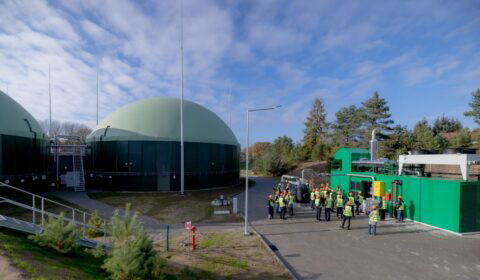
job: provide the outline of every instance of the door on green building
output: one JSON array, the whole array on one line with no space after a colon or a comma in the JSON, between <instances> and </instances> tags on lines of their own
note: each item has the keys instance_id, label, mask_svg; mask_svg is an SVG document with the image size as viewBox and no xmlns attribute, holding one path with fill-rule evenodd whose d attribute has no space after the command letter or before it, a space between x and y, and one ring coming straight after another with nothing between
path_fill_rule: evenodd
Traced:
<instances>
[{"instance_id":1,"label":"door on green building","mask_svg":"<svg viewBox=\"0 0 480 280\"><path fill-rule=\"evenodd\" d=\"M362 181L362 192L365 198L368 198L372 197L373 193L372 182L370 181Z\"/></svg>"}]
</instances>

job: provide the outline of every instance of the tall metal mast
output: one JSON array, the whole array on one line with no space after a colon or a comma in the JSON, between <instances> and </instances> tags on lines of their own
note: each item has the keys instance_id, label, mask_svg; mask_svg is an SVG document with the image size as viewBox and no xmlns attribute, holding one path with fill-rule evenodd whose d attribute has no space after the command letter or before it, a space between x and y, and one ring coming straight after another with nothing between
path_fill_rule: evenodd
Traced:
<instances>
[{"instance_id":1,"label":"tall metal mast","mask_svg":"<svg viewBox=\"0 0 480 280\"><path fill-rule=\"evenodd\" d=\"M99 119L99 83L98 72L98 68L97 66L96 80L97 84L96 85L96 125L98 125Z\"/></svg>"},{"instance_id":2,"label":"tall metal mast","mask_svg":"<svg viewBox=\"0 0 480 280\"><path fill-rule=\"evenodd\" d=\"M49 65L49 136L52 137L52 128L51 130L52 122L52 112L51 95L51 78L50 63Z\"/></svg>"},{"instance_id":3,"label":"tall metal mast","mask_svg":"<svg viewBox=\"0 0 480 280\"><path fill-rule=\"evenodd\" d=\"M233 97L231 91L231 83L229 83L229 106L231 106L233 102L231 101L233 101ZM230 108L229 113L229 125L230 129L232 124L231 123L232 112L231 114L231 110L232 111Z\"/></svg>"},{"instance_id":4,"label":"tall metal mast","mask_svg":"<svg viewBox=\"0 0 480 280\"><path fill-rule=\"evenodd\" d=\"M181 18L181 43L180 47L181 55L181 91L180 114L180 132L181 160L181 172L180 185L181 193L183 196L184 192L184 142L183 119L183 106L184 90L183 69L184 65L183 56L183 0L180 1L181 8L180 6Z\"/></svg>"}]
</instances>

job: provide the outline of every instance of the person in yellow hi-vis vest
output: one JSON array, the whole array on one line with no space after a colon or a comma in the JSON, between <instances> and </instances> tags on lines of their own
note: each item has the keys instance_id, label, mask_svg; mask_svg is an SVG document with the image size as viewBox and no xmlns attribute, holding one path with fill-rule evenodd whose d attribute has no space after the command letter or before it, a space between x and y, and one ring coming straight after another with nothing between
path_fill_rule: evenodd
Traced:
<instances>
[{"instance_id":1,"label":"person in yellow hi-vis vest","mask_svg":"<svg viewBox=\"0 0 480 280\"><path fill-rule=\"evenodd\" d=\"M404 215L405 205L402 197L400 196L398 196L398 199L396 204L397 214L397 223L403 223L404 221Z\"/></svg>"},{"instance_id":2,"label":"person in yellow hi-vis vest","mask_svg":"<svg viewBox=\"0 0 480 280\"><path fill-rule=\"evenodd\" d=\"M269 219L273 219L274 217L274 213L275 201L272 195L269 195L268 198L268 217Z\"/></svg>"},{"instance_id":3,"label":"person in yellow hi-vis vest","mask_svg":"<svg viewBox=\"0 0 480 280\"><path fill-rule=\"evenodd\" d=\"M379 214L377 208L377 206L373 205L372 208L372 210L369 216L368 230L368 234L371 235L376 235L376 227L379 220Z\"/></svg>"},{"instance_id":4,"label":"person in yellow hi-vis vest","mask_svg":"<svg viewBox=\"0 0 480 280\"><path fill-rule=\"evenodd\" d=\"M319 195L315 197L316 214L316 217L317 221L321 221L321 210L322 206L321 203L321 199L320 195Z\"/></svg>"},{"instance_id":5,"label":"person in yellow hi-vis vest","mask_svg":"<svg viewBox=\"0 0 480 280\"><path fill-rule=\"evenodd\" d=\"M341 194L340 192L337 196L336 204L337 212L337 218L342 218L343 216L343 204L344 202Z\"/></svg>"},{"instance_id":6,"label":"person in yellow hi-vis vest","mask_svg":"<svg viewBox=\"0 0 480 280\"><path fill-rule=\"evenodd\" d=\"M351 201L347 201L347 203L345 206L345 208L343 214L343 220L341 228L344 228L345 224L345 223L348 219L348 224L347 229L350 230L351 219L353 215L353 207Z\"/></svg>"},{"instance_id":7,"label":"person in yellow hi-vis vest","mask_svg":"<svg viewBox=\"0 0 480 280\"><path fill-rule=\"evenodd\" d=\"M388 202L385 195L384 197L383 195L380 205L380 219L381 221L385 221L386 212L388 208Z\"/></svg>"},{"instance_id":8,"label":"person in yellow hi-vis vest","mask_svg":"<svg viewBox=\"0 0 480 280\"><path fill-rule=\"evenodd\" d=\"M285 216L286 210L286 206L285 193L282 192L279 198L279 202L280 212L280 219L286 219Z\"/></svg>"},{"instance_id":9,"label":"person in yellow hi-vis vest","mask_svg":"<svg viewBox=\"0 0 480 280\"><path fill-rule=\"evenodd\" d=\"M316 189L312 188L310 194L310 206L313 211L315 208L315 190Z\"/></svg>"},{"instance_id":10,"label":"person in yellow hi-vis vest","mask_svg":"<svg viewBox=\"0 0 480 280\"><path fill-rule=\"evenodd\" d=\"M288 207L287 205L289 216L293 216L294 214L294 208L293 210L295 200L295 196L289 190L288 194L288 198L287 201Z\"/></svg>"},{"instance_id":11,"label":"person in yellow hi-vis vest","mask_svg":"<svg viewBox=\"0 0 480 280\"><path fill-rule=\"evenodd\" d=\"M355 198L353 192L349 192L349 195L348 200L351 204L352 208L354 207L355 203ZM352 214L352 218L354 215L354 211Z\"/></svg>"},{"instance_id":12,"label":"person in yellow hi-vis vest","mask_svg":"<svg viewBox=\"0 0 480 280\"><path fill-rule=\"evenodd\" d=\"M325 219L326 221L330 221L331 219L331 211L333 207L333 200L329 194L328 192L325 202Z\"/></svg>"}]
</instances>

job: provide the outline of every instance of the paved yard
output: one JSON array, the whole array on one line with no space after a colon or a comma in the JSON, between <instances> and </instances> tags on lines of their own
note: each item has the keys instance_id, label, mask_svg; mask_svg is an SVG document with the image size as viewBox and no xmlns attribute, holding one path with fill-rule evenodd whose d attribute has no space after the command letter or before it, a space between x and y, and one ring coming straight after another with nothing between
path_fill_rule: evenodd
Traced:
<instances>
[{"instance_id":1,"label":"paved yard","mask_svg":"<svg viewBox=\"0 0 480 280\"><path fill-rule=\"evenodd\" d=\"M314 212L308 208L298 207L294 218L290 218L285 221L265 219L266 215L266 205L265 198L275 184L275 180L264 178L257 178L257 184L250 192L250 214L252 225L274 245L278 248L279 252L301 279L436 279L480 279L480 239L478 235L461 237L439 230L411 222L402 224L397 224L391 220L380 224L378 230L378 236L374 237L367 234L367 216L356 217L352 222L352 227L350 231L339 229L340 223L334 216L331 222L317 222L314 217ZM243 208L243 195L239 195L240 204Z\"/></svg>"}]
</instances>

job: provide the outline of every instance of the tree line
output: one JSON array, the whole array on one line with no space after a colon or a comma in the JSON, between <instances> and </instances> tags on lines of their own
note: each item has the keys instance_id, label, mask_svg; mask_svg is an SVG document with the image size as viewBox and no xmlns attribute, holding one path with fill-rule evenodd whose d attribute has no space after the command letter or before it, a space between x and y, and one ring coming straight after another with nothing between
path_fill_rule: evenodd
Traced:
<instances>
[{"instance_id":1,"label":"tree line","mask_svg":"<svg viewBox=\"0 0 480 280\"><path fill-rule=\"evenodd\" d=\"M294 168L299 162L310 161L329 161L337 149L342 147L357 148L368 148L372 130L376 129L379 142L378 156L382 158L395 159L413 149L440 150L447 148L471 148L480 149L480 127L471 130L466 127L457 119L443 115L437 117L433 123L429 123L426 119L421 120L416 123L412 130L400 124L395 124L391 117L390 108L385 100L378 92L374 92L372 97L365 101L359 106L352 105L336 111L334 122L328 122L323 101L319 98L315 99L304 124L305 126L303 140L296 144L288 135L279 137L272 142L257 142L249 149L252 160L254 172L278 176ZM472 100L469 104L470 110L464 113L465 116L472 117L476 125L480 125L480 88L472 93Z\"/></svg>"},{"instance_id":2,"label":"tree line","mask_svg":"<svg viewBox=\"0 0 480 280\"><path fill-rule=\"evenodd\" d=\"M70 122L61 122L56 120L52 120L51 127L49 120L45 120L39 123L42 128L50 137L54 138L60 135L65 136L75 136L79 137L81 143L85 143L87 136L93 131L89 127L85 125L80 123Z\"/></svg>"}]
</instances>

